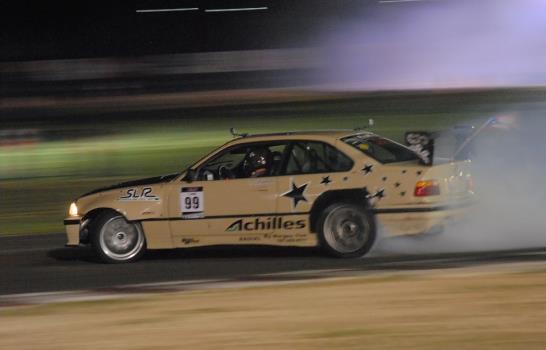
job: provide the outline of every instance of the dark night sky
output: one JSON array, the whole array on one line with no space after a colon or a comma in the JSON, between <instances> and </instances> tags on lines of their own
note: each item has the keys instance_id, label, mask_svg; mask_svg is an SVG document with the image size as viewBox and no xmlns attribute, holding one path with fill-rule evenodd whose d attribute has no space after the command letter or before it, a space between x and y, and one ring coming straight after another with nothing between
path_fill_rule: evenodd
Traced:
<instances>
[{"instance_id":1,"label":"dark night sky","mask_svg":"<svg viewBox=\"0 0 546 350\"><path fill-rule=\"evenodd\" d=\"M319 32L348 18L364 13L367 5L373 6L376 2L372 0L233 0L147 0L127 1L77 0L69 2L53 0L31 1L17 1L3 2L1 11L0 60L4 61L114 56L133 56L170 53L296 47L313 45ZM204 11L208 9L266 7L268 10L213 13ZM169 9L173 8L198 8L199 10L159 13L136 13L139 9Z\"/></svg>"}]
</instances>

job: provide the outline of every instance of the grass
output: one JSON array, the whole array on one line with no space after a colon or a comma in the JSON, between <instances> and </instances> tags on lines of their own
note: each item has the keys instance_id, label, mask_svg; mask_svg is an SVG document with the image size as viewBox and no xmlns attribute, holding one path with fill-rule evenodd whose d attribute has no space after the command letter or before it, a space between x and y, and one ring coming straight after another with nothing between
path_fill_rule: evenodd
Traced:
<instances>
[{"instance_id":1,"label":"grass","mask_svg":"<svg viewBox=\"0 0 546 350\"><path fill-rule=\"evenodd\" d=\"M181 347L196 349L239 349L243 348L284 349L426 349L543 349L546 345L544 326L546 319L545 272L526 266L495 270L477 268L403 275L401 279L370 276L291 285L174 293L129 299L67 303L0 309L0 348L7 349L37 348L61 350L70 348L149 349L176 349Z\"/></svg>"}]
</instances>

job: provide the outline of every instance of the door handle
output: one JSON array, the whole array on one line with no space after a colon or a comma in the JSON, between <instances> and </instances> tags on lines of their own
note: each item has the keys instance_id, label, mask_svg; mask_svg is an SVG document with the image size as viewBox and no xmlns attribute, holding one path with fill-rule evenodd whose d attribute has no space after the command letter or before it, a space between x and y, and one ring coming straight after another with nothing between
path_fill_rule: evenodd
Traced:
<instances>
[{"instance_id":1,"label":"door handle","mask_svg":"<svg viewBox=\"0 0 546 350\"><path fill-rule=\"evenodd\" d=\"M251 187L270 187L276 181L269 179L254 179L256 180L251 183Z\"/></svg>"},{"instance_id":2,"label":"door handle","mask_svg":"<svg viewBox=\"0 0 546 350\"><path fill-rule=\"evenodd\" d=\"M257 186L256 191L262 192L266 192L269 191L269 187L258 187Z\"/></svg>"}]
</instances>

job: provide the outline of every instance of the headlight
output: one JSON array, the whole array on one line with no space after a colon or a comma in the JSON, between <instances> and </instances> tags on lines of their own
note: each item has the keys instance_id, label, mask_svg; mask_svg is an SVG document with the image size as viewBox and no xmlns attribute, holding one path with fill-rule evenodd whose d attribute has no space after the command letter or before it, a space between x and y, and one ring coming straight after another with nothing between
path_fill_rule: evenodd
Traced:
<instances>
[{"instance_id":1,"label":"headlight","mask_svg":"<svg viewBox=\"0 0 546 350\"><path fill-rule=\"evenodd\" d=\"M72 216L78 216L78 210L77 206L74 202L72 203L71 204L69 210L69 215Z\"/></svg>"}]
</instances>

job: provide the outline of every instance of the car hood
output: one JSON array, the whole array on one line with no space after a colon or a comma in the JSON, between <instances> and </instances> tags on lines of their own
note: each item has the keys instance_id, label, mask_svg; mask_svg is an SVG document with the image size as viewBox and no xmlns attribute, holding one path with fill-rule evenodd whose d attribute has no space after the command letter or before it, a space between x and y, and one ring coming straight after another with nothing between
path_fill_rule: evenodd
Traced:
<instances>
[{"instance_id":1,"label":"car hood","mask_svg":"<svg viewBox=\"0 0 546 350\"><path fill-rule=\"evenodd\" d=\"M96 189L82 195L77 199L84 197L102 192L129 187L139 186L146 185L150 185L168 182L172 180L178 176L178 172L173 174L151 177L140 179L128 181L109 186L104 187Z\"/></svg>"}]
</instances>

